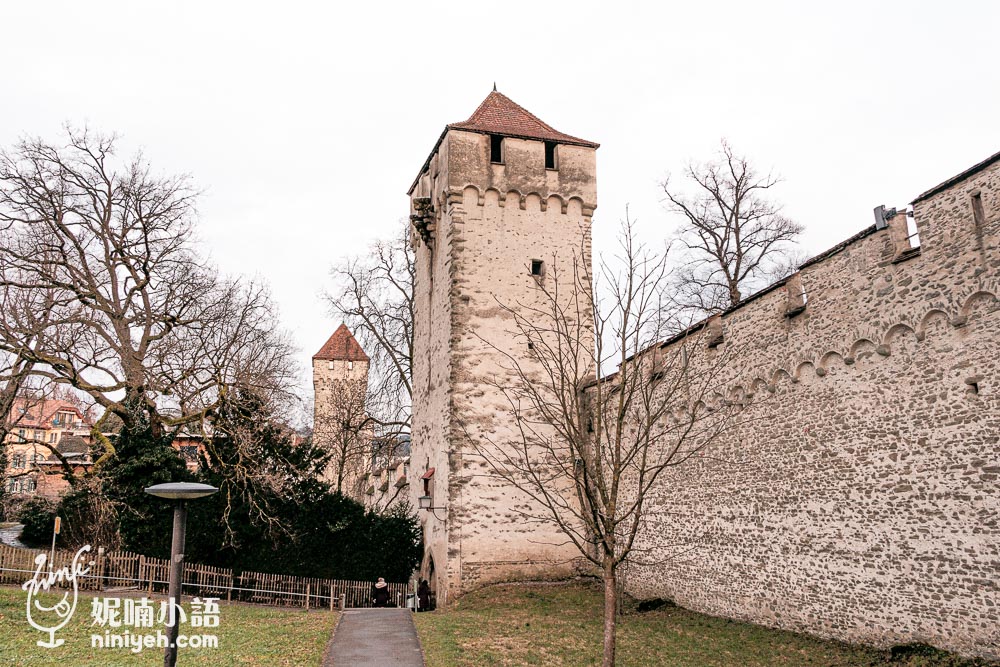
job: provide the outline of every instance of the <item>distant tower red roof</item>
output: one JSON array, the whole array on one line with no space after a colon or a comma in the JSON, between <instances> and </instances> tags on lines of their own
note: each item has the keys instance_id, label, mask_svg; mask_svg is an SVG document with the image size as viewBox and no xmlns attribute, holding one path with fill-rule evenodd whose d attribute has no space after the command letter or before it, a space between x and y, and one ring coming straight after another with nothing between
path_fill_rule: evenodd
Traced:
<instances>
[{"instance_id":1,"label":"distant tower red roof","mask_svg":"<svg viewBox=\"0 0 1000 667\"><path fill-rule=\"evenodd\" d=\"M344 323L340 326L316 354L312 359L317 360L360 361L368 362L369 358Z\"/></svg>"},{"instance_id":2,"label":"distant tower red roof","mask_svg":"<svg viewBox=\"0 0 1000 667\"><path fill-rule=\"evenodd\" d=\"M504 95L494 89L466 121L448 125L446 129L456 129L524 138L546 140L566 144L573 144L596 148L599 144L559 132Z\"/></svg>"}]
</instances>

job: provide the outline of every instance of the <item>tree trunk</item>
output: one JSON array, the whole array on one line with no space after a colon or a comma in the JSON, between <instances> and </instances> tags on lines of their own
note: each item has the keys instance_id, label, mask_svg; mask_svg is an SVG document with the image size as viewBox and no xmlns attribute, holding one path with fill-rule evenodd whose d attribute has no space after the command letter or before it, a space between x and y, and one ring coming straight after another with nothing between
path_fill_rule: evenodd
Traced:
<instances>
[{"instance_id":1,"label":"tree trunk","mask_svg":"<svg viewBox=\"0 0 1000 667\"><path fill-rule=\"evenodd\" d=\"M738 285L735 281L730 283L729 289L730 295L730 305L733 306L737 305L741 299L741 293L739 289Z\"/></svg>"},{"instance_id":2,"label":"tree trunk","mask_svg":"<svg viewBox=\"0 0 1000 667\"><path fill-rule=\"evenodd\" d=\"M605 557L605 562L603 570L604 592L604 632L603 667L615 667L616 654L617 591L616 572L613 562L610 557Z\"/></svg>"}]
</instances>

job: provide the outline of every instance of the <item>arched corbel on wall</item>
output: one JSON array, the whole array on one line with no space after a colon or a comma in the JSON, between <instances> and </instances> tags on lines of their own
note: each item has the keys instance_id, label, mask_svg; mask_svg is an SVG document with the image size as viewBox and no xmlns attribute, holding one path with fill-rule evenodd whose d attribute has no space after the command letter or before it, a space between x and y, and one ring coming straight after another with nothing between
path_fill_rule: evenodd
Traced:
<instances>
[{"instance_id":1,"label":"arched corbel on wall","mask_svg":"<svg viewBox=\"0 0 1000 667\"><path fill-rule=\"evenodd\" d=\"M951 329L951 316L944 310L936 308L927 312L921 320L917 328L916 335L917 339L921 341L925 340L928 334L942 333Z\"/></svg>"}]
</instances>

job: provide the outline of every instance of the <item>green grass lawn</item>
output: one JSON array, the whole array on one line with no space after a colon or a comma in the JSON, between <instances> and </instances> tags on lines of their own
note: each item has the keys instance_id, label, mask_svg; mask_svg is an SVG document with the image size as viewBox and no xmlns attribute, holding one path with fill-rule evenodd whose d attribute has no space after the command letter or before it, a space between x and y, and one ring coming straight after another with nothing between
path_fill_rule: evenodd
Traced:
<instances>
[{"instance_id":1,"label":"green grass lawn","mask_svg":"<svg viewBox=\"0 0 1000 667\"><path fill-rule=\"evenodd\" d=\"M599 589L594 587L578 584L554 586L497 586L469 594L447 610L414 615L428 667L507 665L585 666L601 664L602 603ZM643 613L629 610L620 622L618 636L619 666L717 667L812 666L820 667L897 665L901 667L961 667L987 664L980 661L966 661L939 653L890 657L890 652L858 647L698 614L674 606Z\"/></svg>"},{"instance_id":2,"label":"green grass lawn","mask_svg":"<svg viewBox=\"0 0 1000 667\"><path fill-rule=\"evenodd\" d=\"M337 614L326 611L289 610L241 605L227 605L222 602L219 627L203 629L181 625L180 632L189 634L200 633L217 634L219 648L180 649L178 665L210 665L217 667L232 665L286 666L299 665L317 666L336 623ZM0 667L19 666L50 666L71 667L96 665L111 667L121 665L163 665L163 650L159 648L146 649L136 656L127 649L90 648L91 631L103 635L103 628L92 627L91 596L82 592L77 608L68 626L57 633L56 637L65 639L65 645L51 649L37 647L36 641L46 636L30 627L25 618L25 593L18 588L0 586ZM131 628L133 633L166 631L161 625L149 630ZM107 596L119 595L114 593L103 593Z\"/></svg>"}]
</instances>

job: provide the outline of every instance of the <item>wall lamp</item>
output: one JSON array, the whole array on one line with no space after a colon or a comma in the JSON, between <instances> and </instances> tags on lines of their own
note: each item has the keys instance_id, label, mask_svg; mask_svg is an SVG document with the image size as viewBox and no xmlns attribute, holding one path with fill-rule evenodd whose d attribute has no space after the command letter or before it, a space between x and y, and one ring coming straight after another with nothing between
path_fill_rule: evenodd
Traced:
<instances>
[{"instance_id":1,"label":"wall lamp","mask_svg":"<svg viewBox=\"0 0 1000 667\"><path fill-rule=\"evenodd\" d=\"M445 510L445 507L434 507L432 497L428 495L418 497L418 504L420 509L432 512L437 519L442 520L444 519L436 516L436 510Z\"/></svg>"}]
</instances>

